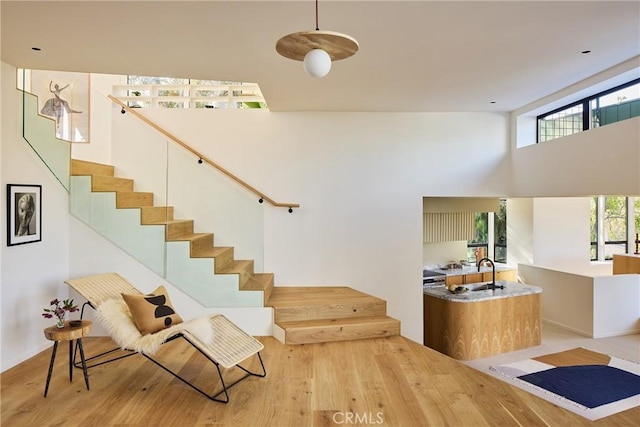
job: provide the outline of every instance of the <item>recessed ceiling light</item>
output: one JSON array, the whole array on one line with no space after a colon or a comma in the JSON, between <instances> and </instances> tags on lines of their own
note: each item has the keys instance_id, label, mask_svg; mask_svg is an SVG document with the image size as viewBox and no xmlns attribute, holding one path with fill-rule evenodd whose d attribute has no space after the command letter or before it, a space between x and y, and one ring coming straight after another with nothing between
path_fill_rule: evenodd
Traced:
<instances>
[{"instance_id":1,"label":"recessed ceiling light","mask_svg":"<svg viewBox=\"0 0 640 427\"><path fill-rule=\"evenodd\" d=\"M580 53L585 54L591 53L591 50L585 50Z\"/></svg>"},{"instance_id":2,"label":"recessed ceiling light","mask_svg":"<svg viewBox=\"0 0 640 427\"><path fill-rule=\"evenodd\" d=\"M32 47L31 49L35 51L41 51L41 48L37 47Z\"/></svg>"}]
</instances>

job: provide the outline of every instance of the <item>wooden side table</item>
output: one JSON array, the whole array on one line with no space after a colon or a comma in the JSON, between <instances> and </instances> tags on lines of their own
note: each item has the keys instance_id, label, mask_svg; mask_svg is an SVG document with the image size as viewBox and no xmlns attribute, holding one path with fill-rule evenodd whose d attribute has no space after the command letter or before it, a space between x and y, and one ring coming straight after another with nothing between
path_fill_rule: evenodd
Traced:
<instances>
[{"instance_id":1,"label":"wooden side table","mask_svg":"<svg viewBox=\"0 0 640 427\"><path fill-rule=\"evenodd\" d=\"M46 398L54 364L57 349L59 341L69 341L69 372L70 382L72 381L73 367L73 342L75 339L80 353L82 366L87 390L89 390L89 383L87 369L82 344L82 337L89 333L92 326L92 322L87 320L82 320L78 326L71 326L70 321L66 321L64 328L59 328L55 325L46 328L44 331L45 338L54 342L44 394Z\"/></svg>"}]
</instances>

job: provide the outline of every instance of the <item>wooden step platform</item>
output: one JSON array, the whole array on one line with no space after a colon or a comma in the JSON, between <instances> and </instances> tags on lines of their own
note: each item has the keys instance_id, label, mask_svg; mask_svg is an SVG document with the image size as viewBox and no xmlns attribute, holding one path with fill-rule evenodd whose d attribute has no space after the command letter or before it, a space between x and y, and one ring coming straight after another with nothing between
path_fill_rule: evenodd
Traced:
<instances>
[{"instance_id":1,"label":"wooden step platform","mask_svg":"<svg viewBox=\"0 0 640 427\"><path fill-rule=\"evenodd\" d=\"M400 322L386 315L386 301L348 287L275 287L267 304L274 308L274 336L286 344L302 344L393 336L400 334Z\"/></svg>"}]
</instances>

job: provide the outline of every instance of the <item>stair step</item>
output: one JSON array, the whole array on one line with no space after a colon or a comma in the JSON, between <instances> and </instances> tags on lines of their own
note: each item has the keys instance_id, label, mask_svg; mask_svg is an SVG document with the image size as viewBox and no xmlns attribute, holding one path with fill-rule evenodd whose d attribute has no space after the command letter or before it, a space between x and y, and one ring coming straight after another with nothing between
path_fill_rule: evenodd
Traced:
<instances>
[{"instance_id":1,"label":"stair step","mask_svg":"<svg viewBox=\"0 0 640 427\"><path fill-rule=\"evenodd\" d=\"M186 234L193 234L194 222L193 220L171 220L167 221L163 221L158 223L166 225L166 237L167 241L171 241L174 237L178 236L182 236Z\"/></svg>"},{"instance_id":2,"label":"stair step","mask_svg":"<svg viewBox=\"0 0 640 427\"><path fill-rule=\"evenodd\" d=\"M274 308L275 323L283 322L360 317L379 316L386 314L386 301L376 297L360 292L348 287L275 287L267 304Z\"/></svg>"},{"instance_id":3,"label":"stair step","mask_svg":"<svg viewBox=\"0 0 640 427\"><path fill-rule=\"evenodd\" d=\"M269 299L273 291L274 287L274 273L254 273L241 288L241 290L263 290L263 305L266 305L266 303Z\"/></svg>"},{"instance_id":4,"label":"stair step","mask_svg":"<svg viewBox=\"0 0 640 427\"><path fill-rule=\"evenodd\" d=\"M204 250L207 250L213 247L213 233L184 233L186 234L172 236L168 241L186 241L190 242L190 254L199 253Z\"/></svg>"},{"instance_id":5,"label":"stair step","mask_svg":"<svg viewBox=\"0 0 640 427\"><path fill-rule=\"evenodd\" d=\"M400 321L384 315L380 316L362 317L343 319L330 319L284 322L276 322L276 325L284 330L284 344L306 344L339 341L386 337L400 335Z\"/></svg>"},{"instance_id":6,"label":"stair step","mask_svg":"<svg viewBox=\"0 0 640 427\"><path fill-rule=\"evenodd\" d=\"M75 176L88 175L115 176L115 170L114 166L105 164L81 160L73 159L71 161L71 175Z\"/></svg>"},{"instance_id":7,"label":"stair step","mask_svg":"<svg viewBox=\"0 0 640 427\"><path fill-rule=\"evenodd\" d=\"M154 224L163 221L172 220L174 213L174 208L169 206L145 206L140 208L140 218L141 224Z\"/></svg>"},{"instance_id":8,"label":"stair step","mask_svg":"<svg viewBox=\"0 0 640 427\"><path fill-rule=\"evenodd\" d=\"M208 248L201 248L195 251L192 251L191 256L193 258L212 258L215 260L215 264L216 268L221 268L231 263L234 259L234 247L217 247L213 246Z\"/></svg>"},{"instance_id":9,"label":"stair step","mask_svg":"<svg viewBox=\"0 0 640 427\"><path fill-rule=\"evenodd\" d=\"M153 206L153 201L154 197L153 193L147 192L116 192L116 208L132 208L149 207Z\"/></svg>"},{"instance_id":10,"label":"stair step","mask_svg":"<svg viewBox=\"0 0 640 427\"><path fill-rule=\"evenodd\" d=\"M251 277L254 273L254 260L235 260L220 269L216 264L215 273L218 274L239 274L239 288L242 289L245 284Z\"/></svg>"},{"instance_id":11,"label":"stair step","mask_svg":"<svg viewBox=\"0 0 640 427\"><path fill-rule=\"evenodd\" d=\"M125 178L121 178L110 176L92 175L91 191L96 192L133 192L134 182L132 179Z\"/></svg>"}]
</instances>

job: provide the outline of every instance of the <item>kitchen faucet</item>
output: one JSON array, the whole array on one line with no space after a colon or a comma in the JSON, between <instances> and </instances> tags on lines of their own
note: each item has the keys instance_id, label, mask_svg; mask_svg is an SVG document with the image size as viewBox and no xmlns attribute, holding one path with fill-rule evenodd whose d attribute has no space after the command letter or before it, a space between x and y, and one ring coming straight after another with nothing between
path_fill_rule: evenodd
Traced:
<instances>
[{"instance_id":1,"label":"kitchen faucet","mask_svg":"<svg viewBox=\"0 0 640 427\"><path fill-rule=\"evenodd\" d=\"M477 264L478 272L480 272L482 263L486 261L490 263L492 268L492 281L490 285L488 285L488 289L493 290L497 289L495 288L499 288L501 289L505 287L503 286L496 286L495 281L495 265L493 261L489 258L484 258L480 259Z\"/></svg>"}]
</instances>

